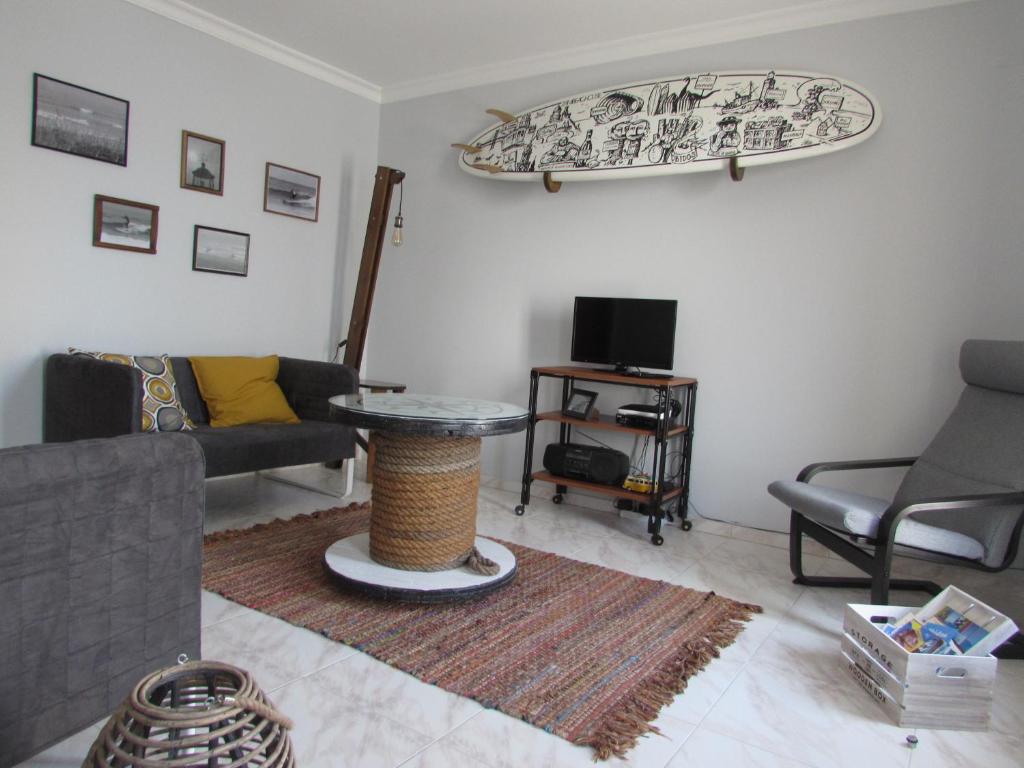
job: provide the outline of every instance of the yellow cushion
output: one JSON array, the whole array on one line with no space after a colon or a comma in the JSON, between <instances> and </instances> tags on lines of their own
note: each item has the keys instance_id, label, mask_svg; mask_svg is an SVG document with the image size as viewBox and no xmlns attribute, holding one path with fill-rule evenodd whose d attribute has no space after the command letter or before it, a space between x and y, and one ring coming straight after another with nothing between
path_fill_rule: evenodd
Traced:
<instances>
[{"instance_id":1,"label":"yellow cushion","mask_svg":"<svg viewBox=\"0 0 1024 768\"><path fill-rule=\"evenodd\" d=\"M211 427L223 427L254 423L299 423L299 419L289 406L276 380L280 362L276 355L258 358L248 357L220 356L216 357L189 357L199 388L210 414Z\"/></svg>"}]
</instances>

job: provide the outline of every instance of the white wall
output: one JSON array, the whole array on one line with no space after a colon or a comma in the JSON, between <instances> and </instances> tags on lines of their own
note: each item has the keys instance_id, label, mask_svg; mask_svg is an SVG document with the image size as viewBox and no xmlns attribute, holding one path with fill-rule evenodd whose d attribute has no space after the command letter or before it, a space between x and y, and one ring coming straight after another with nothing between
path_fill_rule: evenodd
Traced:
<instances>
[{"instance_id":1,"label":"white wall","mask_svg":"<svg viewBox=\"0 0 1024 768\"><path fill-rule=\"evenodd\" d=\"M704 515L762 527L785 528L788 513L763 491L772 479L790 477L812 460L914 454L923 447L960 392L955 353L964 337L1020 338L1024 327L1024 215L1019 201L1024 160L1019 138L1024 119L1024 67L1019 42L1024 6L1015 0L1002 0L844 24L488 86L388 105L382 111L381 162L407 171L405 206L407 244L382 262L369 338L371 376L407 382L412 389L527 403L530 366L568 362L572 297L577 294L678 298L676 372L699 378L692 503ZM540 187L474 178L459 172L450 142L467 140L493 121L483 111L494 105L514 112L558 97L653 76L758 66L832 73L862 84L879 99L885 118L878 133L862 145L830 156L751 169L737 185L725 173L572 185L551 196ZM521 474L523 437L518 435L485 440L484 472L516 484ZM607 412L636 397L606 389L597 406ZM537 449L556 437L552 427L542 428Z\"/></svg>"},{"instance_id":2,"label":"white wall","mask_svg":"<svg viewBox=\"0 0 1024 768\"><path fill-rule=\"evenodd\" d=\"M280 354L326 360L345 333L376 164L380 106L117 0L4 0L0 5L0 326L0 446L39 441L44 357L68 346L141 354ZM129 156L126 168L30 146L33 71L130 100ZM158 253L151 255L91 247L93 196L97 193L160 205ZM323 176L318 224L262 212L264 168L268 160ZM180 136L183 128L226 140L225 194L220 198L179 188ZM248 278L192 272L192 237L195 223L252 234Z\"/></svg>"}]
</instances>

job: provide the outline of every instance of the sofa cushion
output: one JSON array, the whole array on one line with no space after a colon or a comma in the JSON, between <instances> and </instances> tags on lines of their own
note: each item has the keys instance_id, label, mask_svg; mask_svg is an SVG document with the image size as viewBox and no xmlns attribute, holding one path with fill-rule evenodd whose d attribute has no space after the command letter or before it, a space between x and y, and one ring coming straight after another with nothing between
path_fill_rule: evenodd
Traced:
<instances>
[{"instance_id":1,"label":"sofa cushion","mask_svg":"<svg viewBox=\"0 0 1024 768\"><path fill-rule=\"evenodd\" d=\"M299 419L289 405L276 381L279 365L278 357L274 355L263 357L189 357L202 396L210 415L210 426L217 428L262 423L276 423L297 424Z\"/></svg>"},{"instance_id":2,"label":"sofa cushion","mask_svg":"<svg viewBox=\"0 0 1024 768\"><path fill-rule=\"evenodd\" d=\"M349 458L355 454L352 430L333 422L305 421L297 424L254 424L237 426L229 429L199 426L189 434L200 443L206 457L206 477L215 477L272 468L322 462L328 457L333 460Z\"/></svg>"},{"instance_id":3,"label":"sofa cushion","mask_svg":"<svg viewBox=\"0 0 1024 768\"><path fill-rule=\"evenodd\" d=\"M73 355L79 355L130 366L142 372L142 413L141 432L170 432L191 430L194 425L181 403L173 370L167 355L153 356L129 355L85 351L70 346L67 351Z\"/></svg>"}]
</instances>

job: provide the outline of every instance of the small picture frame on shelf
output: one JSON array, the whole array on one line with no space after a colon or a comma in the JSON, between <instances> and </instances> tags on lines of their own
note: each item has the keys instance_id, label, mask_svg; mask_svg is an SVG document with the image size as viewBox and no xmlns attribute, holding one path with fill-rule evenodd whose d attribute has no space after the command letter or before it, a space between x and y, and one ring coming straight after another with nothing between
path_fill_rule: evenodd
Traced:
<instances>
[{"instance_id":1,"label":"small picture frame on shelf","mask_svg":"<svg viewBox=\"0 0 1024 768\"><path fill-rule=\"evenodd\" d=\"M156 250L158 228L159 206L101 195L97 194L94 198L93 237L92 243L94 247L99 247L155 254Z\"/></svg>"},{"instance_id":2,"label":"small picture frame on shelf","mask_svg":"<svg viewBox=\"0 0 1024 768\"><path fill-rule=\"evenodd\" d=\"M180 181L181 188L217 195L223 195L223 187L225 156L225 141L189 131L182 130Z\"/></svg>"},{"instance_id":3,"label":"small picture frame on shelf","mask_svg":"<svg viewBox=\"0 0 1024 768\"><path fill-rule=\"evenodd\" d=\"M573 387L571 391L565 406L562 412L564 416L577 419L584 420L588 419L598 395L596 392Z\"/></svg>"}]
</instances>

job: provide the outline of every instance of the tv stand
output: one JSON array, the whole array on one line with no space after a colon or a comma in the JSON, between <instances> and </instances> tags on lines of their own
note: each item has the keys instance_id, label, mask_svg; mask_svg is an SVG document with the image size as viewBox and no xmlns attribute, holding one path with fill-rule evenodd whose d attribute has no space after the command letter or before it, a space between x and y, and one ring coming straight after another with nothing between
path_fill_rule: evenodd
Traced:
<instances>
[{"instance_id":1,"label":"tv stand","mask_svg":"<svg viewBox=\"0 0 1024 768\"><path fill-rule=\"evenodd\" d=\"M523 515L530 499L532 481L538 480L555 484L554 502L558 505L571 487L615 498L620 509L631 509L648 515L648 531L655 546L662 544L661 528L664 518L672 519L670 511L673 507L683 530L690 530L692 525L687 516L697 380L669 374L632 374L574 366L534 367L531 372L530 411L527 427L521 502L515 509L516 515ZM615 431L636 436L654 438L652 476L657 481L647 493L555 475L545 471L533 472L534 445L537 422L547 421L559 423L559 443L571 443L573 428ZM593 382L630 387L652 389L660 393L663 413L656 426L648 428L627 426L616 422L614 414L601 416L595 420L580 420L563 414L573 387L577 381ZM559 379L562 384L561 410L537 413L539 380L544 377ZM672 419L670 402L677 399L682 407L678 418ZM668 447L673 440L678 447L671 456L679 456L678 462L669 456Z\"/></svg>"}]
</instances>

